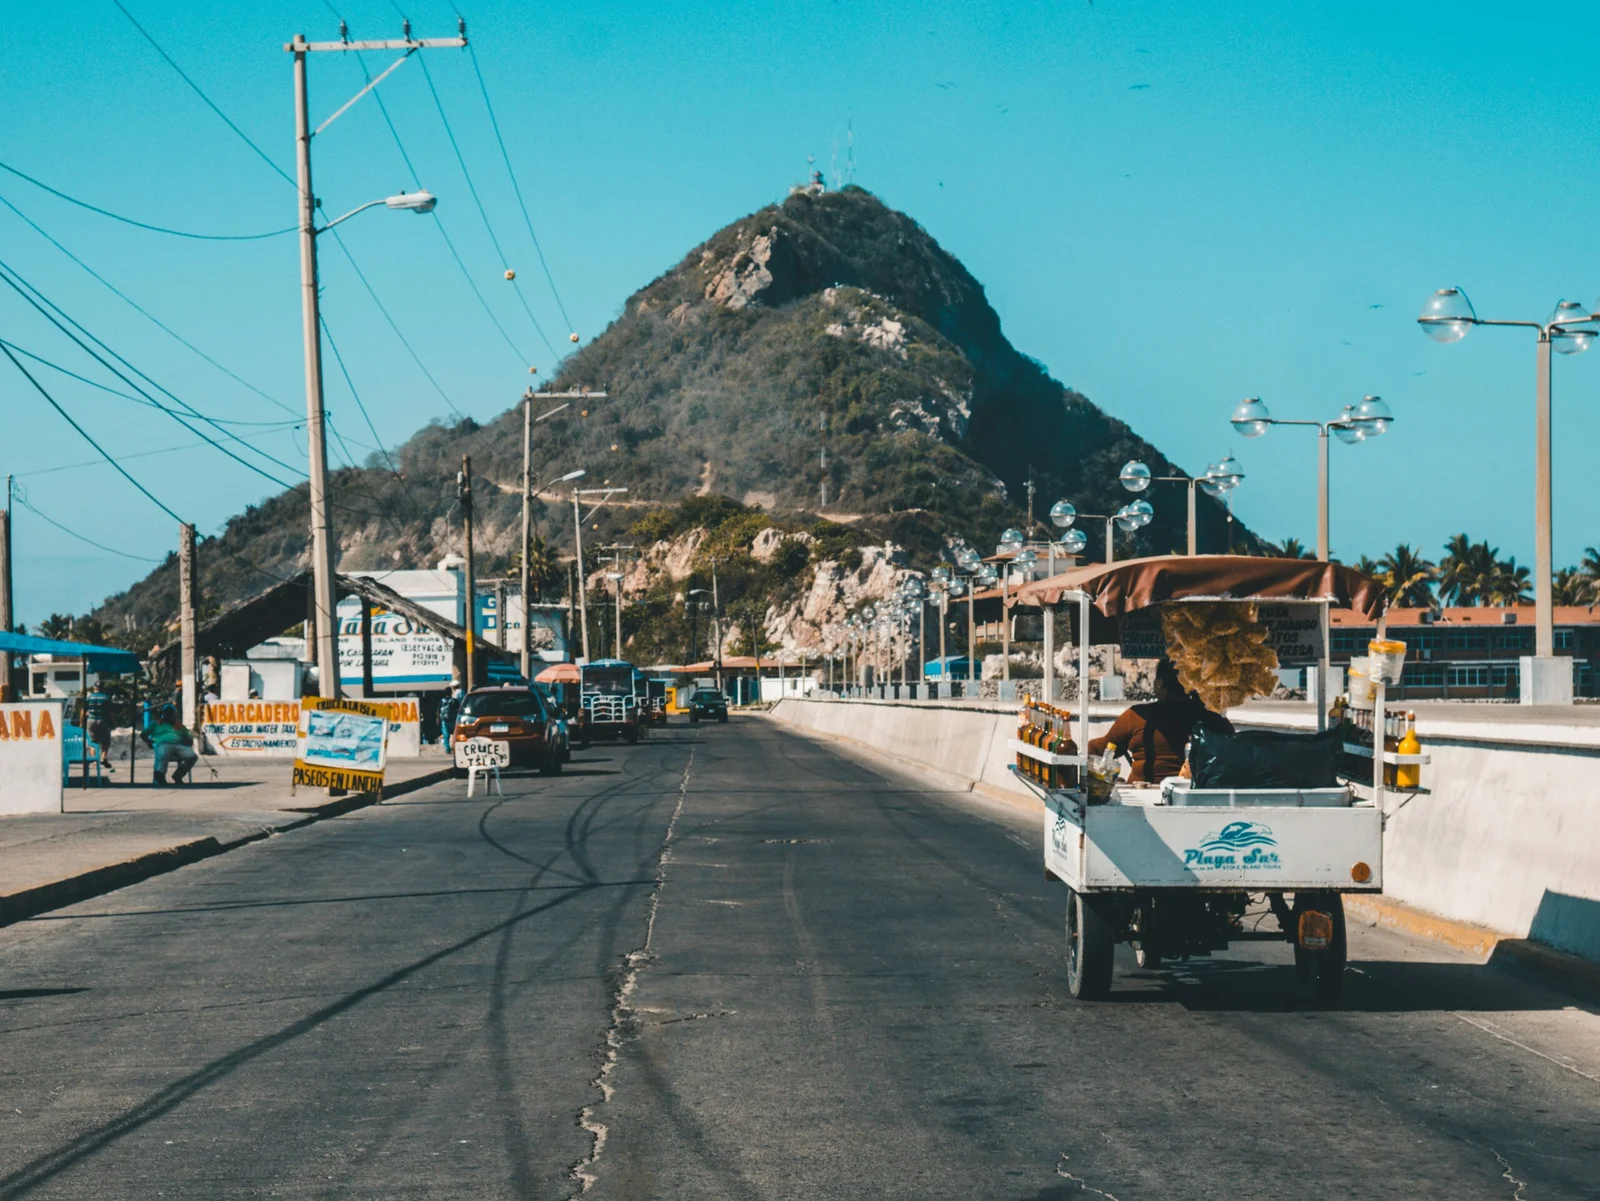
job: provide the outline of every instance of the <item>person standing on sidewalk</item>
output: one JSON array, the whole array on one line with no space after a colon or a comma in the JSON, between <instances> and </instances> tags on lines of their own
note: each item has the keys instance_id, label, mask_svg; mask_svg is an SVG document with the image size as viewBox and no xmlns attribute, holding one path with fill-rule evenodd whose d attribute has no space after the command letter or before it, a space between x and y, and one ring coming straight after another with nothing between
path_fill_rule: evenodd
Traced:
<instances>
[{"instance_id":1,"label":"person standing on sidewalk","mask_svg":"<svg viewBox=\"0 0 1600 1201\"><path fill-rule=\"evenodd\" d=\"M155 751L153 784L166 785L166 772L168 764L175 761L178 765L173 777L172 783L186 783L198 757L192 745L193 737L190 731L180 723L175 706L165 705L160 712L158 721L143 733L142 737Z\"/></svg>"}]
</instances>

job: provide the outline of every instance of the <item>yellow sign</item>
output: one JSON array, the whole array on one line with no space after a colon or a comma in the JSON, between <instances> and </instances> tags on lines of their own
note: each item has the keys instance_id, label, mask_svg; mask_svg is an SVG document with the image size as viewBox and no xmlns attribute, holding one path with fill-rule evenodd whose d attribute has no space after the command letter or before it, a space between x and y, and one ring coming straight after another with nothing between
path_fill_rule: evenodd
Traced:
<instances>
[{"instance_id":1,"label":"yellow sign","mask_svg":"<svg viewBox=\"0 0 1600 1201\"><path fill-rule=\"evenodd\" d=\"M365 792L381 792L386 758L387 736L395 707L392 703L311 697L301 698L296 751L291 785Z\"/></svg>"}]
</instances>

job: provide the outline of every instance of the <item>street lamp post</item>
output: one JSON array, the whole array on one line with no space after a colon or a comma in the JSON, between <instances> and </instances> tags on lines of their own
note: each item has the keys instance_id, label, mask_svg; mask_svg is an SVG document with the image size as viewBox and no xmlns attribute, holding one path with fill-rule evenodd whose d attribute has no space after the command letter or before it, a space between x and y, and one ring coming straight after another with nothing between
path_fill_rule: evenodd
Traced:
<instances>
[{"instance_id":1,"label":"street lamp post","mask_svg":"<svg viewBox=\"0 0 1600 1201\"><path fill-rule=\"evenodd\" d=\"M312 43L299 34L283 48L293 55L296 125L297 179L299 214L302 315L308 421L307 426L311 555L316 655L320 691L329 698L341 697L334 590L334 544L327 491L327 461L318 292L317 235L362 211L382 204L392 209L423 213L431 211L437 201L426 191L366 203L319 228L316 224L317 201L312 183L311 141L409 56L419 49L466 45L464 22L460 24L460 36L453 39L412 39L407 21L402 40ZM404 50L401 58L314 130L310 126L306 55L317 51L389 50Z\"/></svg>"},{"instance_id":2,"label":"street lamp post","mask_svg":"<svg viewBox=\"0 0 1600 1201\"><path fill-rule=\"evenodd\" d=\"M1345 443L1355 445L1387 432L1394 419L1389 406L1378 396L1366 395L1358 405L1346 405L1337 418L1328 422L1274 418L1260 397L1247 398L1236 407L1230 420L1236 431L1246 438L1260 437L1273 425L1313 427L1318 431L1318 490L1317 559L1328 562L1330 556L1329 523L1329 436L1331 432Z\"/></svg>"},{"instance_id":3,"label":"street lamp post","mask_svg":"<svg viewBox=\"0 0 1600 1201\"><path fill-rule=\"evenodd\" d=\"M1546 322L1479 319L1467 295L1459 288L1438 289L1425 304L1417 320L1427 334L1439 343L1459 342L1474 325L1532 328L1537 334L1535 418L1536 430L1535 500L1535 656L1532 666L1534 679L1525 681L1521 690L1524 704L1547 700L1570 704L1571 691L1570 664L1565 685L1559 681L1555 664L1553 626L1553 523L1552 500L1552 369L1551 351L1572 355L1587 350L1600 331L1600 311L1591 311L1577 302L1560 300Z\"/></svg>"},{"instance_id":4,"label":"street lamp post","mask_svg":"<svg viewBox=\"0 0 1600 1201\"><path fill-rule=\"evenodd\" d=\"M1143 462L1136 460L1128 462L1122 469L1118 479L1129 492L1144 492L1152 482L1177 482L1187 486L1187 556L1197 555L1197 507L1196 490L1198 486L1213 496L1223 496L1241 483L1245 475L1231 456L1218 463L1208 465L1206 472L1198 477L1183 476L1155 477Z\"/></svg>"}]
</instances>

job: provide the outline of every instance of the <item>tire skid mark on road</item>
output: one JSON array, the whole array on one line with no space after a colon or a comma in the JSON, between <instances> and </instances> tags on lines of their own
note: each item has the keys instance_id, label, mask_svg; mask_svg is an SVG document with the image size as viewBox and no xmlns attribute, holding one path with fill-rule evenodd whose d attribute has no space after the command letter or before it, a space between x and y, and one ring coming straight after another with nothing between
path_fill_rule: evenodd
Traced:
<instances>
[{"instance_id":1,"label":"tire skid mark on road","mask_svg":"<svg viewBox=\"0 0 1600 1201\"><path fill-rule=\"evenodd\" d=\"M604 925L609 932L614 926L621 911L631 903L630 889L655 885L654 875L612 883L543 885L538 883L547 873L556 872L570 881L576 878L553 867L570 852L565 842L541 862L528 860L496 840L486 839L493 848L533 867L534 872L524 892L555 888L585 892L614 886L619 894L611 906ZM542 956L529 963L524 978L504 981L506 1005L522 997L531 988L554 979L550 971L557 965L567 965L576 946L587 936L581 925L564 938L548 946ZM633 793L627 780L602 785L586 795L565 798L577 801L577 808L593 814L610 805L615 813L616 803ZM529 1157L521 1141L525 1136L525 1124L502 1121L502 1137L513 1179L528 1172ZM597 827L602 830L622 821L647 815L659 802L661 795L676 795L676 787L648 794L641 802ZM538 800L560 791L561 779L538 781L548 787L512 794L507 800ZM452 1058L444 1055L429 1073L431 1079L457 1070ZM479 1037L475 1029L464 1028L458 1048ZM387 1144L374 1144L362 1161L390 1152L383 1149ZM339 1188L322 1194L330 1199L347 1195ZM659 774L677 777L677 770L659 769ZM407 1118L415 1114L416 1101L404 1111ZM459 986L474 989L480 986L475 982ZM490 811L500 808L498 803L489 805ZM485 1024L493 1032L492 1019ZM566 777L576 784L577 777Z\"/></svg>"},{"instance_id":2,"label":"tire skid mark on road","mask_svg":"<svg viewBox=\"0 0 1600 1201\"><path fill-rule=\"evenodd\" d=\"M795 886L795 852L791 846L786 855L782 884L783 899L786 913L792 928L801 957L797 962L797 968L806 978L811 996L813 1014L831 1044L837 1047L838 1040L829 1005L820 959L814 942L801 914Z\"/></svg>"},{"instance_id":3,"label":"tire skid mark on road","mask_svg":"<svg viewBox=\"0 0 1600 1201\"><path fill-rule=\"evenodd\" d=\"M606 1032L601 1068L590 1084L601 1093L601 1104L609 1103L616 1089L609 1080L619 1064L620 1051L637 1021L632 1001L642 969L651 958L655 924L677 824L682 812L694 761L695 747L691 745L688 759L683 770L676 803L662 840L654 885L649 896L644 940L639 948L627 954L613 997L610 1024ZM590 1152L570 1169L569 1176L578 1186L569 1198L583 1197L598 1179L595 1173L609 1137L609 1127L596 1115L596 1105L586 1105L578 1114L578 1123L593 1139Z\"/></svg>"}]
</instances>

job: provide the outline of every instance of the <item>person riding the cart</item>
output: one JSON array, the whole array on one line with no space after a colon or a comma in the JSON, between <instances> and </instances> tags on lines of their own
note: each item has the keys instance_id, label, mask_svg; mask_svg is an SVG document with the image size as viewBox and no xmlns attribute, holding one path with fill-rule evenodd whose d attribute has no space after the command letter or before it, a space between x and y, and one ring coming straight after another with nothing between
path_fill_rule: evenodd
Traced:
<instances>
[{"instance_id":1,"label":"person riding the cart","mask_svg":"<svg viewBox=\"0 0 1600 1201\"><path fill-rule=\"evenodd\" d=\"M1131 706L1119 716L1105 735L1088 741L1089 755L1102 755L1108 745L1115 745L1117 758L1127 758L1131 764L1133 781L1154 784L1183 773L1185 749L1194 730L1202 725L1223 733L1233 734L1233 727L1226 717L1208 710L1196 692L1185 690L1171 660L1160 659L1155 674L1155 701Z\"/></svg>"}]
</instances>

